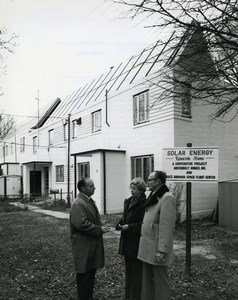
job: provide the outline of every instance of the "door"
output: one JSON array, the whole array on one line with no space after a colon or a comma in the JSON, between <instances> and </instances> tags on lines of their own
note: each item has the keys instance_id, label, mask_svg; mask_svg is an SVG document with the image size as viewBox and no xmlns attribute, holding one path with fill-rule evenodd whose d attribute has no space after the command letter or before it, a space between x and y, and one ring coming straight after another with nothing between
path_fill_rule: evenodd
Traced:
<instances>
[{"instance_id":1,"label":"door","mask_svg":"<svg viewBox=\"0 0 238 300\"><path fill-rule=\"evenodd\" d=\"M30 171L30 194L32 194L34 196L41 196L41 171Z\"/></svg>"},{"instance_id":2,"label":"door","mask_svg":"<svg viewBox=\"0 0 238 300\"><path fill-rule=\"evenodd\" d=\"M49 169L48 167L44 167L44 186L45 196L48 196L49 194Z\"/></svg>"}]
</instances>

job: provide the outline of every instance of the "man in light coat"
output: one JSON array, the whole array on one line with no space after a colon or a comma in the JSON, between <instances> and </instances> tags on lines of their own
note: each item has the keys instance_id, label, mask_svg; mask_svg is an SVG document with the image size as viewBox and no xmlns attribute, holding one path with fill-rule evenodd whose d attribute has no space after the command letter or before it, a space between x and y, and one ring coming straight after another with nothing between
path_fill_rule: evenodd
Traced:
<instances>
[{"instance_id":1,"label":"man in light coat","mask_svg":"<svg viewBox=\"0 0 238 300\"><path fill-rule=\"evenodd\" d=\"M78 187L79 193L72 205L70 212L70 224L71 240L73 259L76 273L77 291L79 300L93 300L93 292L96 270L104 266L104 248L102 234L108 231L108 229L102 226L99 213L95 203L91 196L94 194L95 188L93 181L89 178L84 178L78 181Z\"/></svg>"},{"instance_id":2,"label":"man in light coat","mask_svg":"<svg viewBox=\"0 0 238 300\"><path fill-rule=\"evenodd\" d=\"M140 241L139 246L138 257L143 263L143 279L141 300L167 300L171 299L168 271L168 266L173 262L173 242L176 218L176 204L174 199L166 185L166 173L161 171L153 171L148 178L148 185L151 192L145 203L145 213L142 225Z\"/></svg>"}]
</instances>

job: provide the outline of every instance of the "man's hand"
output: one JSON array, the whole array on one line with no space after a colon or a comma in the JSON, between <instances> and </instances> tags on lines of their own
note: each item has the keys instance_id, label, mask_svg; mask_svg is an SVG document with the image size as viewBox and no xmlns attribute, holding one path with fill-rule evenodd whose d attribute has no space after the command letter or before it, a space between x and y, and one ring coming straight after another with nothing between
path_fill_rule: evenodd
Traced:
<instances>
[{"instance_id":1,"label":"man's hand","mask_svg":"<svg viewBox=\"0 0 238 300\"><path fill-rule=\"evenodd\" d=\"M129 225L127 224L123 224L125 225L118 224L118 230L120 230L125 231L129 229Z\"/></svg>"},{"instance_id":2,"label":"man's hand","mask_svg":"<svg viewBox=\"0 0 238 300\"><path fill-rule=\"evenodd\" d=\"M110 228L105 226L103 226L101 227L102 231L102 234L104 234L110 231Z\"/></svg>"},{"instance_id":3,"label":"man's hand","mask_svg":"<svg viewBox=\"0 0 238 300\"><path fill-rule=\"evenodd\" d=\"M129 225L127 224L123 225L121 227L122 232L123 231L125 231L129 229Z\"/></svg>"},{"instance_id":4,"label":"man's hand","mask_svg":"<svg viewBox=\"0 0 238 300\"><path fill-rule=\"evenodd\" d=\"M162 252L157 252L156 254L156 258L157 262L162 263L164 262L166 253Z\"/></svg>"}]
</instances>

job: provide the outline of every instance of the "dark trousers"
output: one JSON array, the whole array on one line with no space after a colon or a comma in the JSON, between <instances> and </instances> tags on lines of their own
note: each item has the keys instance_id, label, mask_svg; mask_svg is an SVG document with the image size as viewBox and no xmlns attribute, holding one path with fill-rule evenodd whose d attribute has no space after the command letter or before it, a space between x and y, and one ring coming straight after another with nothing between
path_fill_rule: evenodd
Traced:
<instances>
[{"instance_id":1,"label":"dark trousers","mask_svg":"<svg viewBox=\"0 0 238 300\"><path fill-rule=\"evenodd\" d=\"M93 291L95 279L96 269L91 269L85 273L78 273L76 274L77 292L78 296L78 300L92 300L93 298Z\"/></svg>"},{"instance_id":2,"label":"dark trousers","mask_svg":"<svg viewBox=\"0 0 238 300\"><path fill-rule=\"evenodd\" d=\"M141 298L142 275L142 262L136 258L130 258L126 256L125 257L125 262L126 276L125 295L126 298L132 300L140 300Z\"/></svg>"}]
</instances>

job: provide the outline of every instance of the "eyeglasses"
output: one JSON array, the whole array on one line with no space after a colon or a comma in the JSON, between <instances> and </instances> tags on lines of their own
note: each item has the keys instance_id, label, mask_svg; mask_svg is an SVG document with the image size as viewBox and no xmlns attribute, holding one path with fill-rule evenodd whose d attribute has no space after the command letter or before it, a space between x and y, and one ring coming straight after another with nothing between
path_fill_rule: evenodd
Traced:
<instances>
[{"instance_id":1,"label":"eyeglasses","mask_svg":"<svg viewBox=\"0 0 238 300\"><path fill-rule=\"evenodd\" d=\"M157 179L148 179L147 182L159 180Z\"/></svg>"}]
</instances>

